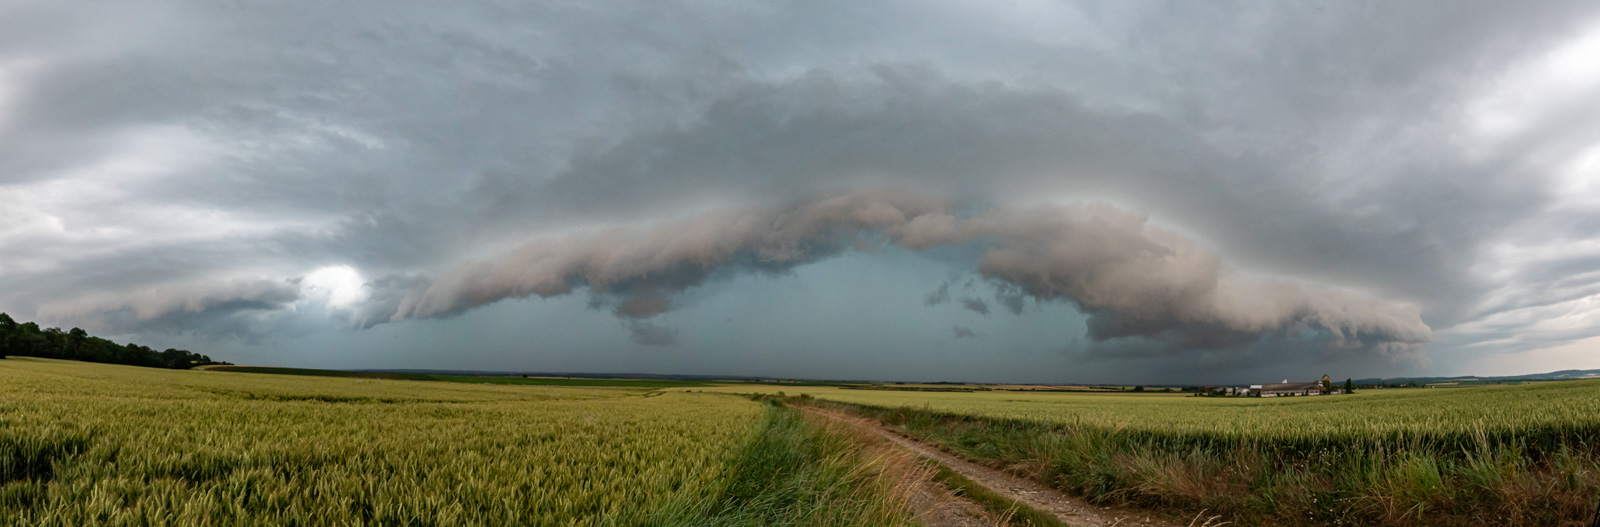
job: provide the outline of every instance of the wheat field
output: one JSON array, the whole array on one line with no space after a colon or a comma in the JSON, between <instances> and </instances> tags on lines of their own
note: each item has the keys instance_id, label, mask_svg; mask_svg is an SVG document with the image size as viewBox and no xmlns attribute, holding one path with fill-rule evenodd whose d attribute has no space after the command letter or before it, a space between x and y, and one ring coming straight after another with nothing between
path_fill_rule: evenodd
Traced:
<instances>
[{"instance_id":1,"label":"wheat field","mask_svg":"<svg viewBox=\"0 0 1600 527\"><path fill-rule=\"evenodd\" d=\"M741 463L773 419L773 409L748 399L722 395L649 392L641 389L482 385L437 382L326 378L156 369L13 357L0 362L0 525L656 525L741 524L739 507L725 504L726 488L740 478L772 476ZM789 453L798 464L853 466L847 451L816 448ZM820 482L837 488L870 487L857 471L837 470L845 480ZM790 445L820 445L799 422L790 422ZM885 524L904 523L891 502L876 512ZM778 505L798 508L809 493ZM760 490L774 486L763 480L743 484Z\"/></svg>"},{"instance_id":2,"label":"wheat field","mask_svg":"<svg viewBox=\"0 0 1600 527\"><path fill-rule=\"evenodd\" d=\"M1099 393L995 391L941 392L854 389L820 386L726 386L690 389L698 391L782 392L807 404L830 406L871 417L976 460L1004 467L1098 502L1134 504L1169 510L1224 515L1233 525L1280 525L1288 522L1345 525L1589 525L1596 514L1596 496L1600 496L1600 380L1459 388L1366 390L1351 395L1275 398L1192 397L1174 393Z\"/></svg>"}]
</instances>

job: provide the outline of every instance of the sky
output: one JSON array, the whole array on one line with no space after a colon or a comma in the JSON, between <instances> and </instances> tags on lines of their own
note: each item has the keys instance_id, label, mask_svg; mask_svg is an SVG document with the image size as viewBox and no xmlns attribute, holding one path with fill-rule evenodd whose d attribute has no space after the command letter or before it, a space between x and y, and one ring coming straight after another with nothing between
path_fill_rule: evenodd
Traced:
<instances>
[{"instance_id":1,"label":"sky","mask_svg":"<svg viewBox=\"0 0 1600 527\"><path fill-rule=\"evenodd\" d=\"M910 2L289 2L0 0L0 309L14 317L160 348L181 347L240 364L312 367L743 375L797 378L1054 383L1231 383L1320 378L1519 374L1600 366L1600 3L1572 2Z\"/></svg>"}]
</instances>

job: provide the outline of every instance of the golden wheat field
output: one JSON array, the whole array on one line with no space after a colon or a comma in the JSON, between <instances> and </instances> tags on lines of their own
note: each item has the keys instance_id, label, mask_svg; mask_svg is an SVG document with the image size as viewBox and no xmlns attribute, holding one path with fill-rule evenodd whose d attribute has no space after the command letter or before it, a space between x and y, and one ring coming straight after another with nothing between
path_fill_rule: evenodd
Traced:
<instances>
[{"instance_id":1,"label":"golden wheat field","mask_svg":"<svg viewBox=\"0 0 1600 527\"><path fill-rule=\"evenodd\" d=\"M594 525L647 523L701 507L721 490L731 460L761 424L762 405L735 397L682 393L656 394L630 389L505 386L163 370L13 357L0 363L0 523L15 525L402 525Z\"/></svg>"}]
</instances>

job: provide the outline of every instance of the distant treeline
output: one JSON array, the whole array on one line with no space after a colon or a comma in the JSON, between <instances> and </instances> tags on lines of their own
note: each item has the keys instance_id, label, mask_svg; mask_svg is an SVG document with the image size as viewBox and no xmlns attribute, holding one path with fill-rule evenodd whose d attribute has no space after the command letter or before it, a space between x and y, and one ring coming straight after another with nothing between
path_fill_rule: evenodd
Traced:
<instances>
[{"instance_id":1,"label":"distant treeline","mask_svg":"<svg viewBox=\"0 0 1600 527\"><path fill-rule=\"evenodd\" d=\"M177 369L186 369L201 365L214 364L224 364L212 360L207 356L177 349L157 350L134 344L119 345L106 339L90 336L80 327L65 331L56 327L42 329L34 322L19 323L6 314L0 312L0 359L10 356L26 356Z\"/></svg>"}]
</instances>

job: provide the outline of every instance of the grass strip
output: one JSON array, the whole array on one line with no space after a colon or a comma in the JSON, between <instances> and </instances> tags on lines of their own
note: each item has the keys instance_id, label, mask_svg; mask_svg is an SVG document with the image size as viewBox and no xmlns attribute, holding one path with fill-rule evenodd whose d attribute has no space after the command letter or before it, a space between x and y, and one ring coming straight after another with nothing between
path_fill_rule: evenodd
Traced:
<instances>
[{"instance_id":1,"label":"grass strip","mask_svg":"<svg viewBox=\"0 0 1600 527\"><path fill-rule=\"evenodd\" d=\"M958 494L974 501L998 517L1003 518L1011 525L1020 526L1055 527L1068 527L1068 524L1059 521L1054 515L1034 508L1020 501L1000 495L941 464L930 461L935 467L934 479L944 484Z\"/></svg>"},{"instance_id":2,"label":"grass strip","mask_svg":"<svg viewBox=\"0 0 1600 527\"><path fill-rule=\"evenodd\" d=\"M908 507L908 492L854 440L841 431L830 429L807 420L801 411L768 398L764 425L732 464L720 499L706 506L682 506L658 512L653 518L623 524L726 527L765 526L838 526L884 527L917 525Z\"/></svg>"}]
</instances>

